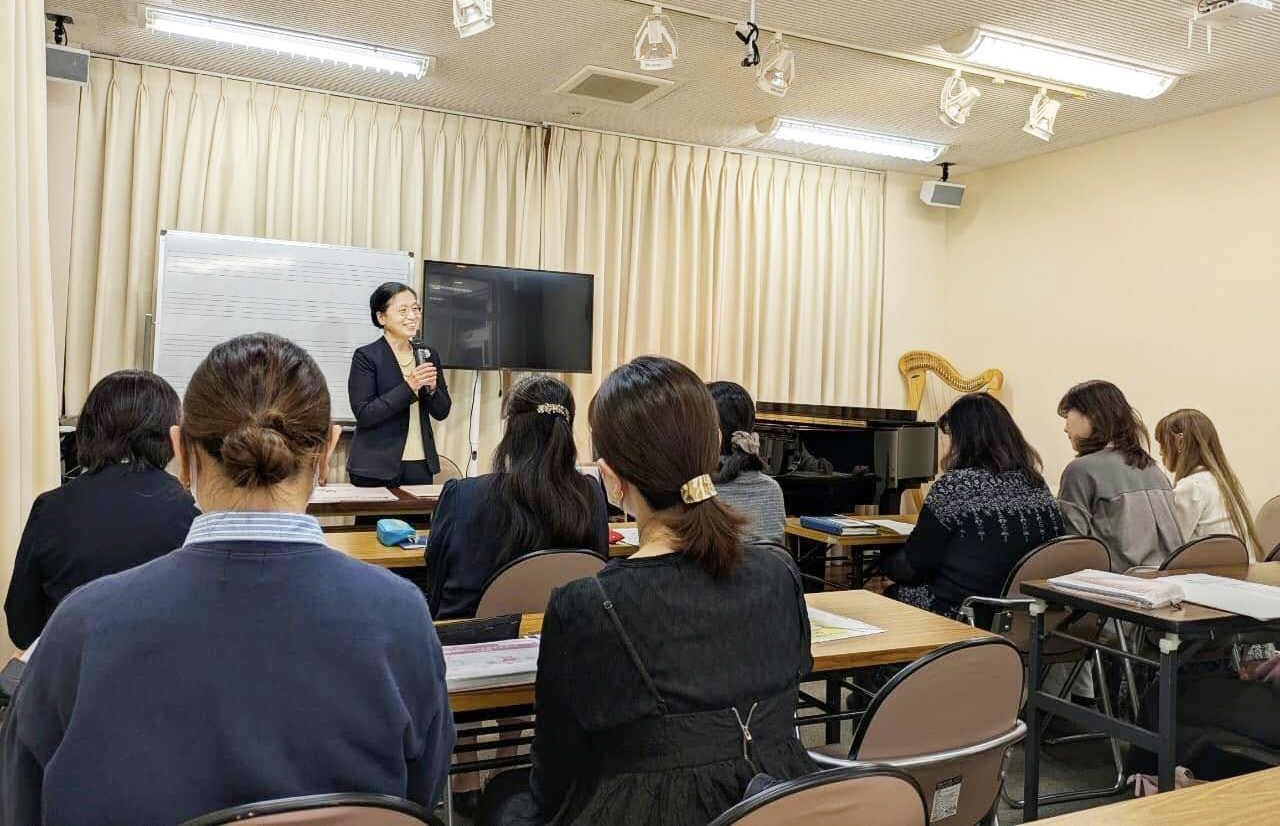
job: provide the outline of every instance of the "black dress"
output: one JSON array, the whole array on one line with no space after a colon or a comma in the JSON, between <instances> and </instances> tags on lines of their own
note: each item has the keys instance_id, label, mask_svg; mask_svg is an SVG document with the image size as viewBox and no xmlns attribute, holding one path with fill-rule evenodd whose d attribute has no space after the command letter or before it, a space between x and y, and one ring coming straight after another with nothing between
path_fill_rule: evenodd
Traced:
<instances>
[{"instance_id":1,"label":"black dress","mask_svg":"<svg viewBox=\"0 0 1280 826\"><path fill-rule=\"evenodd\" d=\"M747 547L742 563L723 579L713 579L684 554L615 561L597 577L576 581L554 592L544 618L537 684L537 715L529 791L509 801L493 819L500 823L569 826L702 826L742 799L747 784L758 772L787 780L815 770L793 730L798 683L811 670L810 635L801 582L789 558L765 545Z\"/></svg>"}]
</instances>

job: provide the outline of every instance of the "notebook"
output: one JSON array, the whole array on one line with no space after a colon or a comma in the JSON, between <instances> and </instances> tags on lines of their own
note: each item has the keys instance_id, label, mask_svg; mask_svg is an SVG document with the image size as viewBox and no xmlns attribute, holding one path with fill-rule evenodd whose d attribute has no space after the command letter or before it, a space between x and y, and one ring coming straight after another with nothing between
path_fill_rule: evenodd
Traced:
<instances>
[{"instance_id":1,"label":"notebook","mask_svg":"<svg viewBox=\"0 0 1280 826\"><path fill-rule=\"evenodd\" d=\"M838 536L874 536L879 534L879 529L876 525L854 518L836 515L830 516L801 516L800 521L801 527Z\"/></svg>"},{"instance_id":2,"label":"notebook","mask_svg":"<svg viewBox=\"0 0 1280 826\"><path fill-rule=\"evenodd\" d=\"M1149 579L1089 569L1068 575L1050 578L1047 583L1060 590L1097 597L1139 608L1152 609L1170 606L1179 606L1187 598L1182 588L1166 579Z\"/></svg>"}]
</instances>

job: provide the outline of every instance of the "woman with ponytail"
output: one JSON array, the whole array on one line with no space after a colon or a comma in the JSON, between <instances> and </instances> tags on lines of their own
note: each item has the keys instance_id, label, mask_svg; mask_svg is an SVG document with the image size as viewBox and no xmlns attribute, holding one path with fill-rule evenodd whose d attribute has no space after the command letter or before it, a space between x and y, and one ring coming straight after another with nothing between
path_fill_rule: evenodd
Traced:
<instances>
[{"instance_id":1,"label":"woman with ponytail","mask_svg":"<svg viewBox=\"0 0 1280 826\"><path fill-rule=\"evenodd\" d=\"M640 550L593 577L573 582L553 592L544 616L537 679L537 717L531 770L502 774L487 787L478 823L637 826L703 826L740 800L757 773L788 780L814 770L793 729L799 681L811 670L810 632L799 575L785 552L744 544L742 516L721 502L711 476L720 464L716 407L706 387L690 369L667 358L643 357L622 366L607 377L592 402L589 417L603 482L612 502L637 518Z\"/></svg>"},{"instance_id":2,"label":"woman with ponytail","mask_svg":"<svg viewBox=\"0 0 1280 826\"><path fill-rule=\"evenodd\" d=\"M764 463L760 455L760 438L755 432L755 407L752 397L741 385L726 381L709 383L708 388L717 408L721 438L719 471L712 476L720 500L738 512L748 520L746 535L749 542L785 545L785 508L783 495L779 484L764 472Z\"/></svg>"},{"instance_id":3,"label":"woman with ponytail","mask_svg":"<svg viewBox=\"0 0 1280 826\"><path fill-rule=\"evenodd\" d=\"M608 557L607 508L600 483L578 471L573 431L575 404L570 390L562 381L546 376L530 376L515 385L504 404L505 431L494 453L491 474L446 482L434 516L425 558L432 571L431 607L436 620L473 617L487 579L504 564L532 552L551 549L587 549Z\"/></svg>"}]
</instances>

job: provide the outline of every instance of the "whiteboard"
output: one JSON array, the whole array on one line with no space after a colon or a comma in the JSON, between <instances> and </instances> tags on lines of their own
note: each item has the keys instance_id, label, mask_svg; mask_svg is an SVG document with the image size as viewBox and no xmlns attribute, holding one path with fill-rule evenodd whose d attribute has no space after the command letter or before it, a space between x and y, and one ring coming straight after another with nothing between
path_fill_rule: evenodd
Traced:
<instances>
[{"instance_id":1,"label":"whiteboard","mask_svg":"<svg viewBox=\"0 0 1280 826\"><path fill-rule=\"evenodd\" d=\"M413 253L177 231L161 231L158 245L153 370L171 383L182 398L193 372L215 344L246 333L269 332L288 338L307 349L326 376L334 420L354 419L346 387L353 351L379 337L369 317L369 297L376 287L387 281L401 281L417 288Z\"/></svg>"}]
</instances>

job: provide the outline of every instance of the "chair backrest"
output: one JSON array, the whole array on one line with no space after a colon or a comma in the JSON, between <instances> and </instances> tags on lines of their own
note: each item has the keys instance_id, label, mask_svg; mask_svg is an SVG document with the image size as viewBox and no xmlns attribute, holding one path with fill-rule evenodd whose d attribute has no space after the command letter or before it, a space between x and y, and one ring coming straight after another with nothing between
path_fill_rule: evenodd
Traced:
<instances>
[{"instance_id":1,"label":"chair backrest","mask_svg":"<svg viewBox=\"0 0 1280 826\"><path fill-rule=\"evenodd\" d=\"M959 796L944 811L931 813L931 822L955 826L972 826L989 812L999 794L1004 756L1009 746L1008 736L1018 730L1024 680L1022 657L1016 647L1005 639L990 638L957 643L932 652L903 669L875 695L855 732L850 758L862 762L890 761L907 771L925 792L926 801L946 801L949 792ZM911 767L901 760L936 754L938 758Z\"/></svg>"},{"instance_id":2,"label":"chair backrest","mask_svg":"<svg viewBox=\"0 0 1280 826\"><path fill-rule=\"evenodd\" d=\"M1273 562L1280 561L1280 543L1278 543L1265 557L1264 561L1269 562Z\"/></svg>"},{"instance_id":3,"label":"chair backrest","mask_svg":"<svg viewBox=\"0 0 1280 826\"><path fill-rule=\"evenodd\" d=\"M1192 540L1174 551L1160 566L1160 570L1180 570L1196 568L1248 565L1252 558L1247 546L1239 537L1227 534L1216 534Z\"/></svg>"},{"instance_id":4,"label":"chair backrest","mask_svg":"<svg viewBox=\"0 0 1280 826\"><path fill-rule=\"evenodd\" d=\"M1255 518L1255 528L1263 549L1268 550L1280 547L1280 496L1276 496L1265 503L1259 510Z\"/></svg>"},{"instance_id":5,"label":"chair backrest","mask_svg":"<svg viewBox=\"0 0 1280 826\"><path fill-rule=\"evenodd\" d=\"M891 767L870 765L822 771L774 785L734 806L711 822L711 826L848 826L927 826L927 808L920 788L909 775Z\"/></svg>"},{"instance_id":6,"label":"chair backrest","mask_svg":"<svg viewBox=\"0 0 1280 826\"><path fill-rule=\"evenodd\" d=\"M605 566L606 561L594 552L583 550L546 550L525 555L507 564L492 575L483 589L476 613L476 619L515 614L544 612L552 590L574 580L595 575Z\"/></svg>"},{"instance_id":7,"label":"chair backrest","mask_svg":"<svg viewBox=\"0 0 1280 826\"><path fill-rule=\"evenodd\" d=\"M336 793L294 797L253 803L220 810L184 822L179 826L216 826L250 820L262 826L423 826L443 826L424 806L384 794Z\"/></svg>"},{"instance_id":8,"label":"chair backrest","mask_svg":"<svg viewBox=\"0 0 1280 826\"><path fill-rule=\"evenodd\" d=\"M1004 597L1008 599L1026 599L1021 587L1024 582L1051 578L1090 569L1108 571L1111 567L1110 556L1104 544L1097 539L1077 536L1065 536L1053 539L1031 550L1015 565L1005 584ZM1003 633L1024 655L1030 651L1030 618L1026 611L1015 611L1009 629ZM1079 648L1066 641L1049 637L1045 642L1044 651L1047 656L1057 656ZM1096 621L1085 616L1073 626L1073 630L1088 640L1097 635ZM1058 628L1069 613L1063 608L1047 611L1044 621L1046 631Z\"/></svg>"}]
</instances>

